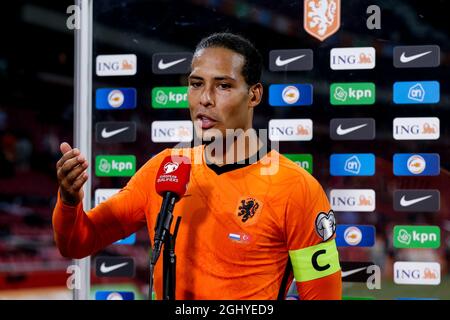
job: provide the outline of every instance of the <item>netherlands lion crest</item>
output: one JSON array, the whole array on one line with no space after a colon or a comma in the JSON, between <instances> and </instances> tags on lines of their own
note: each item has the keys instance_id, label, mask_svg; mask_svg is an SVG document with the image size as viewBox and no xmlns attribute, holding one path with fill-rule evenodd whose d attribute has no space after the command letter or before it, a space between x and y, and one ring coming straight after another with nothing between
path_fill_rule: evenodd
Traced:
<instances>
[{"instance_id":1,"label":"netherlands lion crest","mask_svg":"<svg viewBox=\"0 0 450 320\"><path fill-rule=\"evenodd\" d=\"M336 32L340 26L340 0L304 0L304 27L307 32L314 37L322 41L324 40Z\"/></svg>"},{"instance_id":2,"label":"netherlands lion crest","mask_svg":"<svg viewBox=\"0 0 450 320\"><path fill-rule=\"evenodd\" d=\"M242 200L238 209L238 215L243 220L241 221L245 223L248 220L254 217L257 211L260 206L257 200L253 198L250 197Z\"/></svg>"}]
</instances>

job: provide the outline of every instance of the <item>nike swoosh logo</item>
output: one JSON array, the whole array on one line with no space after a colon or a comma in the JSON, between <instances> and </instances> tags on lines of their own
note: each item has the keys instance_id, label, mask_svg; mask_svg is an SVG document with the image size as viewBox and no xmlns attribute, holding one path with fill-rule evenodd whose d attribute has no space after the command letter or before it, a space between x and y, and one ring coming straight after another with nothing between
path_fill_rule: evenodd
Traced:
<instances>
[{"instance_id":1,"label":"nike swoosh logo","mask_svg":"<svg viewBox=\"0 0 450 320\"><path fill-rule=\"evenodd\" d=\"M164 70L169 68L186 60L186 58L182 58L184 59L181 59L166 63L164 63L162 59L160 60L158 64L158 68L161 70Z\"/></svg>"},{"instance_id":2,"label":"nike swoosh logo","mask_svg":"<svg viewBox=\"0 0 450 320\"><path fill-rule=\"evenodd\" d=\"M341 272L342 276L342 278L346 277L350 275L354 274L366 269L368 267L361 267L363 268L353 269L355 270L343 271Z\"/></svg>"},{"instance_id":3,"label":"nike swoosh logo","mask_svg":"<svg viewBox=\"0 0 450 320\"><path fill-rule=\"evenodd\" d=\"M345 135L352 132L364 127L368 125L367 123L365 124L364 124L352 127L346 129L342 129L341 125L338 126L337 130L337 134L340 135Z\"/></svg>"},{"instance_id":4,"label":"nike swoosh logo","mask_svg":"<svg viewBox=\"0 0 450 320\"><path fill-rule=\"evenodd\" d=\"M128 262L121 263L116 265L108 266L106 266L104 262L103 262L100 267L100 271L103 273L108 273L118 269L128 264Z\"/></svg>"},{"instance_id":5,"label":"nike swoosh logo","mask_svg":"<svg viewBox=\"0 0 450 320\"><path fill-rule=\"evenodd\" d=\"M294 57L288 59L282 60L280 56L278 56L275 62L276 65L280 67L284 66L290 63L300 59L304 57L306 55L302 55Z\"/></svg>"},{"instance_id":6,"label":"nike swoosh logo","mask_svg":"<svg viewBox=\"0 0 450 320\"><path fill-rule=\"evenodd\" d=\"M407 63L417 59L430 53L432 52L430 51L426 51L428 52L425 52L418 54L407 57L405 56L405 52L403 52L400 58L400 61L403 63Z\"/></svg>"},{"instance_id":7,"label":"nike swoosh logo","mask_svg":"<svg viewBox=\"0 0 450 320\"><path fill-rule=\"evenodd\" d=\"M111 131L108 132L104 127L101 133L102 138L109 138L120 133L129 129L129 127L126 127Z\"/></svg>"},{"instance_id":8,"label":"nike swoosh logo","mask_svg":"<svg viewBox=\"0 0 450 320\"><path fill-rule=\"evenodd\" d=\"M423 201L432 197L432 195L428 195L430 196L426 196L410 200L406 200L404 195L402 197L400 201L400 205L404 207L410 206L416 203Z\"/></svg>"}]
</instances>

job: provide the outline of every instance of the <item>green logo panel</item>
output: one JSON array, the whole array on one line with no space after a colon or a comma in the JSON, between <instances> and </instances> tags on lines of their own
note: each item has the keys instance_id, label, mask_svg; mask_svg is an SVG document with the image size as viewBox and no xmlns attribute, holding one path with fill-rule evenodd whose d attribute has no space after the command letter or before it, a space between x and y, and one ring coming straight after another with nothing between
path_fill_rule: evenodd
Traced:
<instances>
[{"instance_id":1,"label":"green logo panel","mask_svg":"<svg viewBox=\"0 0 450 320\"><path fill-rule=\"evenodd\" d=\"M95 162L95 172L96 176L103 177L125 177L134 175L136 168L136 159L134 155L97 155Z\"/></svg>"},{"instance_id":2,"label":"green logo panel","mask_svg":"<svg viewBox=\"0 0 450 320\"><path fill-rule=\"evenodd\" d=\"M335 83L331 85L330 90L330 103L333 105L369 105L375 103L375 84L367 82L362 82L358 83Z\"/></svg>"},{"instance_id":3,"label":"green logo panel","mask_svg":"<svg viewBox=\"0 0 450 320\"><path fill-rule=\"evenodd\" d=\"M156 87L152 89L152 107L157 109L164 108L188 108L187 92L188 88L186 85L181 87Z\"/></svg>"},{"instance_id":4,"label":"green logo panel","mask_svg":"<svg viewBox=\"0 0 450 320\"><path fill-rule=\"evenodd\" d=\"M304 169L311 174L312 174L313 170L313 158L311 154L282 154L286 157Z\"/></svg>"},{"instance_id":5,"label":"green logo panel","mask_svg":"<svg viewBox=\"0 0 450 320\"><path fill-rule=\"evenodd\" d=\"M394 227L393 239L394 247L397 248L440 248L440 228L436 226L408 226L400 225Z\"/></svg>"}]
</instances>

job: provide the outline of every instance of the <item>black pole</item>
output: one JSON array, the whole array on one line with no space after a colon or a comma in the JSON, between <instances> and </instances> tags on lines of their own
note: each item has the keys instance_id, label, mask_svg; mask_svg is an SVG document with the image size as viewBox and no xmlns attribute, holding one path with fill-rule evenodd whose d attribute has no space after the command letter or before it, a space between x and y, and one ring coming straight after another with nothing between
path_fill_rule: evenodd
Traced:
<instances>
[{"instance_id":1,"label":"black pole","mask_svg":"<svg viewBox=\"0 0 450 320\"><path fill-rule=\"evenodd\" d=\"M172 270L173 268L172 263L172 259L171 254L173 251L171 247L172 239L171 241L172 235L170 234L167 235L164 245L163 256L163 300L174 300L173 281L173 277Z\"/></svg>"},{"instance_id":2,"label":"black pole","mask_svg":"<svg viewBox=\"0 0 450 320\"><path fill-rule=\"evenodd\" d=\"M182 217L178 217L176 223L173 235L169 233L167 235L164 242L163 259L163 300L175 300L176 284L176 259L175 248L176 238L178 231L179 225Z\"/></svg>"}]
</instances>

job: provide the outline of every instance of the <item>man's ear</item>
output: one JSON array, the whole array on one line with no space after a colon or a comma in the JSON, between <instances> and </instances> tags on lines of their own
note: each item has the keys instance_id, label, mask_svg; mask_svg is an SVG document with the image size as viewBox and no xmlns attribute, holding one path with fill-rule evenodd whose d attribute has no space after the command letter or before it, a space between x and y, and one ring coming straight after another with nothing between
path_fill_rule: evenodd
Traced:
<instances>
[{"instance_id":1,"label":"man's ear","mask_svg":"<svg viewBox=\"0 0 450 320\"><path fill-rule=\"evenodd\" d=\"M249 89L250 100L249 101L249 107L253 108L257 106L261 102L263 93L263 87L261 83L259 83L252 85Z\"/></svg>"}]
</instances>

